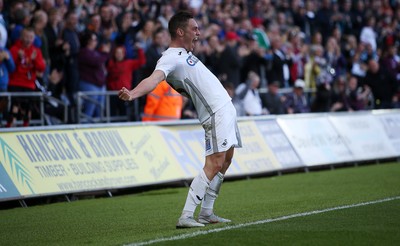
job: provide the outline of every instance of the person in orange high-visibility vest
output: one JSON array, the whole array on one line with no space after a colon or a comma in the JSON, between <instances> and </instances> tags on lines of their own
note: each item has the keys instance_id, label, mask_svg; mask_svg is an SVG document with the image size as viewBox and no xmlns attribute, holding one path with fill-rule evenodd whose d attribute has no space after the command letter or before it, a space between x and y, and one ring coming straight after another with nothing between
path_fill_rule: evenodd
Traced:
<instances>
[{"instance_id":1,"label":"person in orange high-visibility vest","mask_svg":"<svg viewBox=\"0 0 400 246\"><path fill-rule=\"evenodd\" d=\"M152 92L148 94L146 98L146 102L144 108L144 113L142 117L142 121L158 121L177 120L181 118L181 113L183 105L183 99L181 95L177 92L164 80L160 83L157 86Z\"/></svg>"}]
</instances>

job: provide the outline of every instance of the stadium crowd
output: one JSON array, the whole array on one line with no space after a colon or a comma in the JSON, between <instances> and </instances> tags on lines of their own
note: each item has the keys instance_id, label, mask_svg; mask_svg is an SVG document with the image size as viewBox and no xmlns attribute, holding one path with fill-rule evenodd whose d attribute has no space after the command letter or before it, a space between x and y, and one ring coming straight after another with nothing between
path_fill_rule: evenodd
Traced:
<instances>
[{"instance_id":1,"label":"stadium crowd","mask_svg":"<svg viewBox=\"0 0 400 246\"><path fill-rule=\"evenodd\" d=\"M80 110L90 117L97 117L100 112L93 102L104 105L105 97L101 92L117 90L124 86L131 88L152 72L158 59L169 44L168 20L178 10L185 9L193 12L201 28L201 38L194 53L220 80L231 95L239 116L312 112L352 111L368 109L399 108L400 59L398 49L400 42L400 1L392 0L173 0L22 0L8 1L0 0L0 92L28 92L41 90L68 103L70 111L70 123L76 122L77 91L93 91L99 94L91 96L93 101L86 101ZM0 123L3 117L7 120L7 126L13 126L16 119L21 118L28 126L33 104L27 98L17 98L10 103L3 97L0 104ZM111 103L112 115L143 115L145 98L140 100L140 107L136 109L116 98ZM189 100L184 100L181 118L195 118L195 113ZM61 110L50 109L56 118ZM135 116L130 120L142 120Z\"/></svg>"}]
</instances>

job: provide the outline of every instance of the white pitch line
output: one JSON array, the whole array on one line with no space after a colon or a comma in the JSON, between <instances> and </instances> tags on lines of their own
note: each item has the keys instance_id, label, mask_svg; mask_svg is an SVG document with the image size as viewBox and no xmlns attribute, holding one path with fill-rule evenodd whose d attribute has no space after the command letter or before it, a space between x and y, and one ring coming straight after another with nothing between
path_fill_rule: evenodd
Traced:
<instances>
[{"instance_id":1,"label":"white pitch line","mask_svg":"<svg viewBox=\"0 0 400 246\"><path fill-rule=\"evenodd\" d=\"M332 211L340 210L357 207L365 206L380 203L396 200L400 199L400 196L394 196L396 197L391 197L379 200L372 201L360 203L341 206L307 212L289 215L276 218L268 219L252 222L230 226L212 229L193 232L165 238L160 238L147 241L143 242L128 244L125 246L134 246L149 245L155 243L163 242L168 241L173 241L195 237L200 235L204 235L228 230L236 229L250 226L255 225L264 224L273 222L286 220L294 218L303 217L311 215L324 213Z\"/></svg>"}]
</instances>

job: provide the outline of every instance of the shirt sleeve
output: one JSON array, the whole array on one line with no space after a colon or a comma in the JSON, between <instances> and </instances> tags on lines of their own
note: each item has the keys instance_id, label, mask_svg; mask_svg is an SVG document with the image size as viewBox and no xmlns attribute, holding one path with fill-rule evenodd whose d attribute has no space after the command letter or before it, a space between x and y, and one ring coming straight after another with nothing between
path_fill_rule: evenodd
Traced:
<instances>
[{"instance_id":1,"label":"shirt sleeve","mask_svg":"<svg viewBox=\"0 0 400 246\"><path fill-rule=\"evenodd\" d=\"M162 56L157 62L157 64L155 70L159 70L164 72L166 78L171 72L172 72L175 70L176 66L176 60L175 62L172 56Z\"/></svg>"}]
</instances>

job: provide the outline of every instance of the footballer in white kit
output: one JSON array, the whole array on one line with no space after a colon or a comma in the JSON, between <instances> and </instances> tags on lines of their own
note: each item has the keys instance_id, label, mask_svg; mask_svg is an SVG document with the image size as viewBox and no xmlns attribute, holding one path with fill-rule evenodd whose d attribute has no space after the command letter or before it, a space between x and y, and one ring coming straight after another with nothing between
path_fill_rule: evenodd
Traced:
<instances>
[{"instance_id":1,"label":"footballer in white kit","mask_svg":"<svg viewBox=\"0 0 400 246\"><path fill-rule=\"evenodd\" d=\"M159 59L155 69L163 71L166 77L166 81L178 92L192 100L198 114L199 120L205 131L205 150L207 155L219 152L226 151L232 147L241 147L242 145L240 136L236 120L236 111L226 90L221 83L211 71L195 56L190 52L183 48L168 48L163 54L163 56Z\"/></svg>"},{"instance_id":2,"label":"footballer in white kit","mask_svg":"<svg viewBox=\"0 0 400 246\"><path fill-rule=\"evenodd\" d=\"M191 182L184 207L175 228L186 228L201 227L213 223L228 223L232 221L214 214L214 203L219 194L220 188L226 172L231 164L234 153L234 148L242 145L236 119L236 111L226 90L221 83L201 61L192 54L200 35L200 29L192 14L187 11L178 11L169 21L168 27L171 38L170 48L165 51L159 60L153 73L148 77L142 80L132 91L124 87L119 91L118 95L121 100L131 101L150 92L164 79L177 91L191 99L196 109L200 121L205 131L205 165ZM195 210L201 203L201 207L197 221L194 217Z\"/></svg>"}]
</instances>

